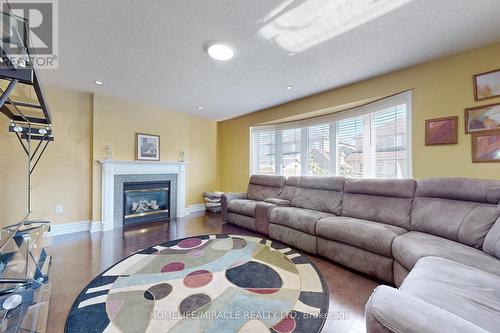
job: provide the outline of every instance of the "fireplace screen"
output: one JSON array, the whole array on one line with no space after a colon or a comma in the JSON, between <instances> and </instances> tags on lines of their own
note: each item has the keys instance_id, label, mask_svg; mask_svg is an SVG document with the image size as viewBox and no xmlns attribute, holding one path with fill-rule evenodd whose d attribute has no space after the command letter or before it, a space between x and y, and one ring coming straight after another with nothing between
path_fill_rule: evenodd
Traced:
<instances>
[{"instance_id":1,"label":"fireplace screen","mask_svg":"<svg viewBox=\"0 0 500 333\"><path fill-rule=\"evenodd\" d=\"M137 182L133 183L124 183L124 224L147 221L169 217L169 212L170 182Z\"/></svg>"}]
</instances>

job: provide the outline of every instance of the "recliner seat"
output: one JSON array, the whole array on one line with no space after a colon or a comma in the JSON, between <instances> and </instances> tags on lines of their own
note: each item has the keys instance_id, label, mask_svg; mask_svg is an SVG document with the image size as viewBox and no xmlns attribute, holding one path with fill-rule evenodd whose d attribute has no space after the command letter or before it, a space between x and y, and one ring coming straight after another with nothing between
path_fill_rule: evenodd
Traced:
<instances>
[{"instance_id":1,"label":"recliner seat","mask_svg":"<svg viewBox=\"0 0 500 333\"><path fill-rule=\"evenodd\" d=\"M264 202L265 198L277 198L282 191L286 181L284 177L280 176L257 175L253 175L250 179L247 191L246 193L231 193L223 194L221 198L221 211L223 220L251 230L267 234L268 232L268 216L271 208L276 205Z\"/></svg>"},{"instance_id":2,"label":"recliner seat","mask_svg":"<svg viewBox=\"0 0 500 333\"><path fill-rule=\"evenodd\" d=\"M407 232L410 225L411 208L415 191L415 180L351 179L347 178L345 182L341 213L342 217L331 217L323 219L317 222L316 230L318 237L318 253L336 262L391 283L394 281L393 274L394 260L392 254L392 243L396 237Z\"/></svg>"},{"instance_id":3,"label":"recliner seat","mask_svg":"<svg viewBox=\"0 0 500 333\"><path fill-rule=\"evenodd\" d=\"M317 254L316 224L320 219L340 214L344 181L344 177L300 177L297 182L297 186L289 207L273 207L270 214L269 221L269 235L273 238L310 253Z\"/></svg>"}]
</instances>

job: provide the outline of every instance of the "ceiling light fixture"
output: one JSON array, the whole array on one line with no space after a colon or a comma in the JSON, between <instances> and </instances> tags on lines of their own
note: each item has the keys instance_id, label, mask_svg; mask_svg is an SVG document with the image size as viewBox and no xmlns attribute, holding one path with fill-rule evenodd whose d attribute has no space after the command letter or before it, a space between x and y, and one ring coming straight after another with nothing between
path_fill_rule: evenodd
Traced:
<instances>
[{"instance_id":1,"label":"ceiling light fixture","mask_svg":"<svg viewBox=\"0 0 500 333\"><path fill-rule=\"evenodd\" d=\"M285 89L288 90L292 90L293 88L293 86L289 85L285 86Z\"/></svg>"},{"instance_id":2,"label":"ceiling light fixture","mask_svg":"<svg viewBox=\"0 0 500 333\"><path fill-rule=\"evenodd\" d=\"M103 85L103 82L98 80L94 80L93 83L97 85Z\"/></svg>"},{"instance_id":3,"label":"ceiling light fixture","mask_svg":"<svg viewBox=\"0 0 500 333\"><path fill-rule=\"evenodd\" d=\"M203 106L199 106L195 109L199 110L203 110L205 108Z\"/></svg>"},{"instance_id":4,"label":"ceiling light fixture","mask_svg":"<svg viewBox=\"0 0 500 333\"><path fill-rule=\"evenodd\" d=\"M206 50L210 57L216 60L222 61L226 61L232 59L234 55L234 52L232 48L228 45L224 43L216 42L214 42L209 44Z\"/></svg>"}]
</instances>

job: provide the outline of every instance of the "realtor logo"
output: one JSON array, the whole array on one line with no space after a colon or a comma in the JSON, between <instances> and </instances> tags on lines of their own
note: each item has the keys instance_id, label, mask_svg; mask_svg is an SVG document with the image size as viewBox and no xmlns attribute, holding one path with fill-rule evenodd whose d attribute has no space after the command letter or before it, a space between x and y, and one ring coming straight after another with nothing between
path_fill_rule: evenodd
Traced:
<instances>
[{"instance_id":1,"label":"realtor logo","mask_svg":"<svg viewBox=\"0 0 500 333\"><path fill-rule=\"evenodd\" d=\"M58 13L57 0L33 0L29 1L25 0L0 0L2 15L2 35L3 43L2 47L6 50L10 58L14 57L12 60L18 63L23 60L23 48L18 46L21 42L25 45L27 36L28 38L31 56L30 60L35 67L45 69L57 69L58 41ZM24 22L27 22L27 30Z\"/></svg>"}]
</instances>

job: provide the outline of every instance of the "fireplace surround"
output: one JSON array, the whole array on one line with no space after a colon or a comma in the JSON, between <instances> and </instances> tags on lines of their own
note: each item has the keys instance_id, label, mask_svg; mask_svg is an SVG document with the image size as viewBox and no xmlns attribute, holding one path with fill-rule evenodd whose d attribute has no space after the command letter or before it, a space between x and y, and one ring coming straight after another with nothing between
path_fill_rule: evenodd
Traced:
<instances>
[{"instance_id":1,"label":"fireplace surround","mask_svg":"<svg viewBox=\"0 0 500 333\"><path fill-rule=\"evenodd\" d=\"M124 184L135 182L170 182L169 191L170 189L169 204L170 202L169 214L170 218L181 217L188 215L185 205L186 181L186 162L161 162L139 161L116 161L100 160L101 168L101 223L97 226L93 227L91 231L104 231L122 227L124 218Z\"/></svg>"}]
</instances>

